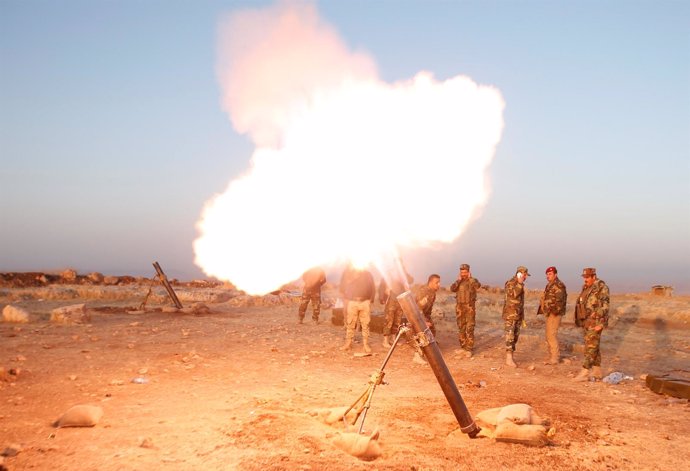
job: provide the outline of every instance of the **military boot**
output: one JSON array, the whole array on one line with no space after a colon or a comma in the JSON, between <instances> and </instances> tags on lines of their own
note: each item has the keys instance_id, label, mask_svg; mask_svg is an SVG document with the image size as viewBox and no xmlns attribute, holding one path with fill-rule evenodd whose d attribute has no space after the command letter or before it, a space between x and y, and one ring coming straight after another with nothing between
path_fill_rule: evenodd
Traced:
<instances>
[{"instance_id":1,"label":"military boot","mask_svg":"<svg viewBox=\"0 0 690 471\"><path fill-rule=\"evenodd\" d=\"M557 356L551 356L548 360L543 363L546 365L555 365L559 364L559 357Z\"/></svg>"},{"instance_id":2,"label":"military boot","mask_svg":"<svg viewBox=\"0 0 690 471\"><path fill-rule=\"evenodd\" d=\"M515 368L517 367L516 363L514 361L513 356L513 352L508 352L507 351L505 364L510 367Z\"/></svg>"},{"instance_id":3,"label":"military boot","mask_svg":"<svg viewBox=\"0 0 690 471\"><path fill-rule=\"evenodd\" d=\"M347 340L346 338L346 342L340 349L344 351L348 351L351 350L352 346L352 338L348 338Z\"/></svg>"},{"instance_id":4,"label":"military boot","mask_svg":"<svg viewBox=\"0 0 690 471\"><path fill-rule=\"evenodd\" d=\"M588 381L589 379L590 370L586 368L583 367L580 372L573 380L573 381L580 382Z\"/></svg>"},{"instance_id":5,"label":"military boot","mask_svg":"<svg viewBox=\"0 0 690 471\"><path fill-rule=\"evenodd\" d=\"M369 340L368 337L363 337L363 349L365 354L371 354L372 352L371 348L370 348L368 340Z\"/></svg>"},{"instance_id":6,"label":"military boot","mask_svg":"<svg viewBox=\"0 0 690 471\"><path fill-rule=\"evenodd\" d=\"M598 380L601 380L603 377L602 371L600 366L593 366L592 369L592 377Z\"/></svg>"},{"instance_id":7,"label":"military boot","mask_svg":"<svg viewBox=\"0 0 690 471\"><path fill-rule=\"evenodd\" d=\"M383 338L382 346L385 348L390 348L391 346L391 344L389 340L389 336L388 335L384 335L384 340Z\"/></svg>"}]
</instances>

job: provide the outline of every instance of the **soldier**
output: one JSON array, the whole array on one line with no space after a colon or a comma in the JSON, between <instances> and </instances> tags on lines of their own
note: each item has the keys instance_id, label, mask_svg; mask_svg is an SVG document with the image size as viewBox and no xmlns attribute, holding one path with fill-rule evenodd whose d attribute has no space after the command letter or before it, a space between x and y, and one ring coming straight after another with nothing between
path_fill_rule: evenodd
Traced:
<instances>
[{"instance_id":1,"label":"soldier","mask_svg":"<svg viewBox=\"0 0 690 471\"><path fill-rule=\"evenodd\" d=\"M587 381L591 374L594 379L602 379L600 344L601 335L604 328L608 326L609 298L609 289L605 282L597 278L596 268L584 268L582 275L584 282L582 290L577 300L575 311L575 324L583 328L584 336L584 360L582 370L573 380L577 381Z\"/></svg>"},{"instance_id":2,"label":"soldier","mask_svg":"<svg viewBox=\"0 0 690 471\"><path fill-rule=\"evenodd\" d=\"M393 332L397 332L401 322L402 316L402 310L396 296L406 291L402 283L398 279L392 282L393 286L389 288L385 280L386 279L382 279L379 285L379 302L385 305L384 309L385 319L385 323L383 329L383 334L384 338L382 344L384 348L390 348L391 344L390 342L394 336ZM413 278L406 270L401 261L401 266L408 284L413 283Z\"/></svg>"},{"instance_id":3,"label":"soldier","mask_svg":"<svg viewBox=\"0 0 690 471\"><path fill-rule=\"evenodd\" d=\"M304 273L302 277L304 285L301 297L301 302L298 311L298 320L301 325L304 319L309 302L311 301L313 310L312 317L314 324L318 324L319 322L321 299L321 288L326 282L326 278L324 270L319 267L314 267Z\"/></svg>"},{"instance_id":4,"label":"soldier","mask_svg":"<svg viewBox=\"0 0 690 471\"><path fill-rule=\"evenodd\" d=\"M524 284L530 275L527 268L523 266L517 266L515 277L513 277L505 283L505 298L502 316L504 321L504 329L506 336L506 358L505 365L512 367L518 367L514 361L513 355L519 336L521 325L524 318Z\"/></svg>"},{"instance_id":5,"label":"soldier","mask_svg":"<svg viewBox=\"0 0 690 471\"><path fill-rule=\"evenodd\" d=\"M375 286L372 274L368 270L348 267L343 274L340 288L345 298L346 304L346 343L341 349L347 351L351 349L355 331L355 326L359 320L362 329L363 347L364 353L367 355L371 354L371 349L368 342L370 333L369 326L371 318L371 305L375 298Z\"/></svg>"},{"instance_id":6,"label":"soldier","mask_svg":"<svg viewBox=\"0 0 690 471\"><path fill-rule=\"evenodd\" d=\"M559 345L557 336L560 323L566 309L567 293L565 286L558 277L556 267L551 266L546 269L545 274L546 274L547 284L541 297L540 304L537 314L543 314L546 318L546 338L549 348L550 358L544 363L548 365L555 365L559 363L560 357Z\"/></svg>"},{"instance_id":7,"label":"soldier","mask_svg":"<svg viewBox=\"0 0 690 471\"><path fill-rule=\"evenodd\" d=\"M459 340L461 347L465 352L466 356L471 357L474 344L474 333L476 314L475 303L476 305L477 289L482 286L477 279L472 277L470 270L470 265L461 263L457 280L451 285L450 290L456 293L456 321L459 332Z\"/></svg>"},{"instance_id":8,"label":"soldier","mask_svg":"<svg viewBox=\"0 0 690 471\"><path fill-rule=\"evenodd\" d=\"M440 276L437 274L433 274L428 277L428 283L420 287L417 291L415 297L417 304L422 312L426 321L426 322L434 336L436 335L436 330L431 317L433 306L435 302L436 294L440 286Z\"/></svg>"}]
</instances>

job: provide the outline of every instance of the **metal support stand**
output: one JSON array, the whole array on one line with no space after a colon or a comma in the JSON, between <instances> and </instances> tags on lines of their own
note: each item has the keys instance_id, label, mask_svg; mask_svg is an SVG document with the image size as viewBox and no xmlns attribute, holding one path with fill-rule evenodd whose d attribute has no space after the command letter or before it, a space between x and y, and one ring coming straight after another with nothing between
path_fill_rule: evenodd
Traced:
<instances>
[{"instance_id":1,"label":"metal support stand","mask_svg":"<svg viewBox=\"0 0 690 471\"><path fill-rule=\"evenodd\" d=\"M380 384L384 384L383 379L385 374L383 370L391 357L396 347L401 336L411 332L410 327L403 323L399 329L397 334L390 348L379 369L374 372L371 376L367 388L358 398L343 414L343 421L348 425L354 425L361 415L362 419L359 426L358 433L362 433L363 428L367 413L371 405L372 400L376 387ZM347 420L347 414L355 408L356 412L354 420L349 424Z\"/></svg>"}]
</instances>

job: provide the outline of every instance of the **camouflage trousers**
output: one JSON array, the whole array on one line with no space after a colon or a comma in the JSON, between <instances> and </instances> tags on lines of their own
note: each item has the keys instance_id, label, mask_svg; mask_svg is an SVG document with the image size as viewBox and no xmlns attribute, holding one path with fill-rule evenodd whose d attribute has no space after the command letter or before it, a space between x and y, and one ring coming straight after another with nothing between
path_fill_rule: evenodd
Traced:
<instances>
[{"instance_id":1,"label":"camouflage trousers","mask_svg":"<svg viewBox=\"0 0 690 471\"><path fill-rule=\"evenodd\" d=\"M458 303L456 306L456 321L459 333L459 341L463 349L470 351L472 351L474 344L474 335L476 311L474 306L466 303Z\"/></svg>"},{"instance_id":2,"label":"camouflage trousers","mask_svg":"<svg viewBox=\"0 0 690 471\"><path fill-rule=\"evenodd\" d=\"M312 317L313 320L318 321L320 315L321 297L319 292L303 292L301 297L301 301L299 306L298 315L300 320L304 319L307 309L309 302L311 301L313 310Z\"/></svg>"},{"instance_id":3,"label":"camouflage trousers","mask_svg":"<svg viewBox=\"0 0 690 471\"><path fill-rule=\"evenodd\" d=\"M386 336L398 331L400 325L402 321L402 309L399 303L392 294L387 301L384 308L385 322L383 329L383 335Z\"/></svg>"},{"instance_id":4,"label":"camouflage trousers","mask_svg":"<svg viewBox=\"0 0 690 471\"><path fill-rule=\"evenodd\" d=\"M598 331L597 330L584 328L584 355L583 368L589 369L594 366L601 366L601 361L600 342L603 329Z\"/></svg>"},{"instance_id":5,"label":"camouflage trousers","mask_svg":"<svg viewBox=\"0 0 690 471\"><path fill-rule=\"evenodd\" d=\"M359 320L362 331L362 337L365 342L368 340L370 331L369 325L371 318L371 303L369 300L361 301L347 300L346 331L346 340L351 342L354 337L357 323Z\"/></svg>"},{"instance_id":6,"label":"camouflage trousers","mask_svg":"<svg viewBox=\"0 0 690 471\"><path fill-rule=\"evenodd\" d=\"M504 319L504 326L506 346L506 350L509 352L514 352L519 336L523 317L512 318L508 318Z\"/></svg>"}]
</instances>

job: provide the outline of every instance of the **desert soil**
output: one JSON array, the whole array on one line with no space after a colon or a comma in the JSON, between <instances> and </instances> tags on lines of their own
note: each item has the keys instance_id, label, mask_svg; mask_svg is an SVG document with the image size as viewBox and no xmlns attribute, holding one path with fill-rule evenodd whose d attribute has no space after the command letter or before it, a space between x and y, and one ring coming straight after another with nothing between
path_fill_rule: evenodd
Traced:
<instances>
[{"instance_id":1,"label":"desert soil","mask_svg":"<svg viewBox=\"0 0 690 471\"><path fill-rule=\"evenodd\" d=\"M551 421L555 433L549 445L541 448L469 438L458 431L458 424L430 368L412 362L412 350L407 344L398 348L385 369L387 384L377 387L363 431L380 430L381 458L366 463L334 447L333 440L345 425L327 426L308 413L312 409L351 405L364 390L385 356L380 334L372 334L373 356L359 358L339 350L344 338L344 327L331 324L331 309L323 310L320 325L296 323L297 297L282 295L266 300L238 296L221 288L180 289L177 294L186 307L202 299L211 312L162 312L167 300L160 287L144 313L137 311L148 286L124 287L0 288L0 309L9 304L22 307L30 313L29 323L0 322L0 367L15 373L0 381L0 450L5 450L4 465L8 470L148 470L152 469L293 470L617 469L684 469L690 461L690 408L687 401L657 394L647 388L642 375L672 372L687 377L690 363L690 297L661 298L645 294L612 296L612 326L602 336L603 373L619 371L632 378L615 385L600 382L574 383L571 377L581 369L581 332L571 323L572 305L560 332L564 364L545 366L544 321L536 316L537 291L527 296L527 327L523 329L516 354L517 370L505 367L500 311L503 302L499 292L479 293L476 355L470 359L459 356L452 293L440 291L434 313L441 351L470 413L514 403L526 403ZM105 413L97 425L89 428L55 428L51 425L66 409L78 404L99 405ZM52 308L85 302L92 318L88 324L65 325L49 321ZM323 294L328 304L336 293L332 289Z\"/></svg>"}]
</instances>

